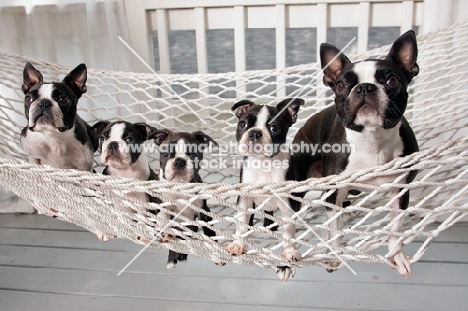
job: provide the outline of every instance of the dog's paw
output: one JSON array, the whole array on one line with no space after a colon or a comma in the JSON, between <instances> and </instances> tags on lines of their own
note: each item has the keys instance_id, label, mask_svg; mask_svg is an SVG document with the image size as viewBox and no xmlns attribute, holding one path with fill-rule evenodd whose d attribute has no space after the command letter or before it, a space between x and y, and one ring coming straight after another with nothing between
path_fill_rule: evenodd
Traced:
<instances>
[{"instance_id":1,"label":"dog's paw","mask_svg":"<svg viewBox=\"0 0 468 311\"><path fill-rule=\"evenodd\" d=\"M220 267L225 266L227 261L229 261L229 257L231 257L227 254L221 253L223 254L213 254L215 253L211 254L210 258L214 264ZM222 256L219 256L220 255Z\"/></svg>"},{"instance_id":2,"label":"dog's paw","mask_svg":"<svg viewBox=\"0 0 468 311\"><path fill-rule=\"evenodd\" d=\"M393 259L396 268L399 273L407 279L407 278L412 276L411 264L408 257L405 256L403 252L400 252L395 255Z\"/></svg>"},{"instance_id":3,"label":"dog's paw","mask_svg":"<svg viewBox=\"0 0 468 311\"><path fill-rule=\"evenodd\" d=\"M144 238L140 236L137 236L136 238L140 243L145 245L149 244L152 240L149 240Z\"/></svg>"},{"instance_id":4,"label":"dog's paw","mask_svg":"<svg viewBox=\"0 0 468 311\"><path fill-rule=\"evenodd\" d=\"M182 262L186 262L187 260L187 258L184 259L186 260L181 260L177 261L179 260L168 261L166 267L168 269L174 269L179 261Z\"/></svg>"},{"instance_id":5,"label":"dog's paw","mask_svg":"<svg viewBox=\"0 0 468 311\"><path fill-rule=\"evenodd\" d=\"M289 277L294 278L296 270L294 268L287 266L278 266L276 272L276 273L279 278L281 282L287 282L289 278Z\"/></svg>"},{"instance_id":6,"label":"dog's paw","mask_svg":"<svg viewBox=\"0 0 468 311\"><path fill-rule=\"evenodd\" d=\"M284 250L281 256L290 262L296 262L300 260L301 259L301 255L299 251L292 249L294 250Z\"/></svg>"},{"instance_id":7,"label":"dog's paw","mask_svg":"<svg viewBox=\"0 0 468 311\"><path fill-rule=\"evenodd\" d=\"M97 237L100 241L104 242L108 242L109 240L109 239L103 232L99 231L93 231L94 235L95 233Z\"/></svg>"},{"instance_id":8,"label":"dog's paw","mask_svg":"<svg viewBox=\"0 0 468 311\"><path fill-rule=\"evenodd\" d=\"M46 215L53 218L57 218L59 216L59 212L56 210L51 208L47 210L45 214Z\"/></svg>"},{"instance_id":9,"label":"dog's paw","mask_svg":"<svg viewBox=\"0 0 468 311\"><path fill-rule=\"evenodd\" d=\"M227 245L226 248L229 254L234 255L241 255L245 253L246 246L244 242L239 240L235 240Z\"/></svg>"},{"instance_id":10,"label":"dog's paw","mask_svg":"<svg viewBox=\"0 0 468 311\"><path fill-rule=\"evenodd\" d=\"M99 236L98 235L98 239L103 242L109 242L109 238L107 236L103 235Z\"/></svg>"},{"instance_id":11,"label":"dog's paw","mask_svg":"<svg viewBox=\"0 0 468 311\"><path fill-rule=\"evenodd\" d=\"M171 250L170 249L168 257L167 266L166 264L167 269L171 269L175 268L176 264L179 262L186 262L188 257L188 255L186 254L175 252Z\"/></svg>"},{"instance_id":12,"label":"dog's paw","mask_svg":"<svg viewBox=\"0 0 468 311\"><path fill-rule=\"evenodd\" d=\"M168 232L164 232L162 233L161 234L161 243L167 243L175 239L175 236L172 235L167 233Z\"/></svg>"},{"instance_id":13,"label":"dog's paw","mask_svg":"<svg viewBox=\"0 0 468 311\"><path fill-rule=\"evenodd\" d=\"M332 273L336 271L337 271L341 264L341 262L327 262L328 268L326 268L326 270L328 273Z\"/></svg>"}]
</instances>

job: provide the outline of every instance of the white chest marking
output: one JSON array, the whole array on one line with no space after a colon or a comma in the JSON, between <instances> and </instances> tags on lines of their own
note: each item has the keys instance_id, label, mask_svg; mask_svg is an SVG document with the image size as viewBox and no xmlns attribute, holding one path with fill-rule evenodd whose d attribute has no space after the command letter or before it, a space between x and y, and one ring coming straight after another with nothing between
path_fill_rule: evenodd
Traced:
<instances>
[{"instance_id":1,"label":"white chest marking","mask_svg":"<svg viewBox=\"0 0 468 311\"><path fill-rule=\"evenodd\" d=\"M352 172L357 170L364 169L379 165L385 164L402 155L404 147L402 140L399 134L399 129L402 123L398 123L394 128L388 129L384 129L380 127L365 127L362 132L356 132L346 128L346 140L353 147L348 159L348 164L344 172L345 173ZM394 176L389 176L387 177L381 177L368 180L366 183L378 185L384 183L394 181Z\"/></svg>"},{"instance_id":2,"label":"white chest marking","mask_svg":"<svg viewBox=\"0 0 468 311\"><path fill-rule=\"evenodd\" d=\"M140 180L147 181L150 175L150 171L148 161L146 155L143 153L141 153L136 162L131 164L127 167L121 169L112 167L113 166L108 166L108 171L111 176L127 178L134 178Z\"/></svg>"},{"instance_id":3,"label":"white chest marking","mask_svg":"<svg viewBox=\"0 0 468 311\"><path fill-rule=\"evenodd\" d=\"M286 181L285 178L288 167L283 167L283 162L289 164L290 157L288 153L281 152L273 158L267 159L261 159L254 157L247 157L244 163L242 175L242 182L245 183L259 184L264 183L281 183ZM273 160L276 163L281 163L281 168L273 168Z\"/></svg>"},{"instance_id":4,"label":"white chest marking","mask_svg":"<svg viewBox=\"0 0 468 311\"><path fill-rule=\"evenodd\" d=\"M40 164L49 165L53 167L65 169L75 169L85 171L92 171L94 155L90 148L75 139L74 134L74 127L72 129L62 132L44 129L43 132L27 131L26 137L21 137L21 145L30 158L40 160Z\"/></svg>"},{"instance_id":5,"label":"white chest marking","mask_svg":"<svg viewBox=\"0 0 468 311\"><path fill-rule=\"evenodd\" d=\"M282 183L286 181L286 174L289 167L290 155L286 152L281 152L273 158L269 159L261 159L253 157L248 157L244 162L244 166L242 172L242 182L245 183L259 184L266 183ZM280 202L278 198L272 199L267 203L266 203L263 209L267 211L274 211L279 208L281 209L286 208L285 203L288 199L282 199L280 200L285 202ZM266 198L254 198L254 202L258 206L264 202ZM273 168L273 161L277 161L275 162L282 166L279 168Z\"/></svg>"}]
</instances>

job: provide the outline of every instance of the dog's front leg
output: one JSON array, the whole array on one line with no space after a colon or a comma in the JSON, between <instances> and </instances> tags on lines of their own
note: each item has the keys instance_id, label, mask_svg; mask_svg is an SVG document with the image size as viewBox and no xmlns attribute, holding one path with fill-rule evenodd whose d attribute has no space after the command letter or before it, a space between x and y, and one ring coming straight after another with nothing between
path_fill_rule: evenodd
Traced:
<instances>
[{"instance_id":1,"label":"dog's front leg","mask_svg":"<svg viewBox=\"0 0 468 311\"><path fill-rule=\"evenodd\" d=\"M294 243L285 243L283 250L282 256L290 262L297 262L301 257L300 253L295 247ZM283 239L288 240L292 240L295 236L295 227L294 223L289 223L283 226L282 235ZM291 218L294 212L294 211L289 204L281 209L281 218ZM280 200L283 201L278 203L281 204L288 198Z\"/></svg>"},{"instance_id":2,"label":"dog's front leg","mask_svg":"<svg viewBox=\"0 0 468 311\"><path fill-rule=\"evenodd\" d=\"M241 222L246 225L237 225L235 234L236 238L233 242L229 243L226 248L228 252L232 255L240 255L245 253L246 248L246 244L245 242L246 238L242 238L240 237L248 231L247 225L249 224L250 215L248 213L248 209L253 206L253 198L239 196L238 201L238 205L242 212L237 218Z\"/></svg>"},{"instance_id":3,"label":"dog's front leg","mask_svg":"<svg viewBox=\"0 0 468 311\"><path fill-rule=\"evenodd\" d=\"M329 247L334 248L341 247L341 241L342 237L338 235L335 231L339 231L341 228L340 217L335 217L337 213L337 209L333 208L326 207L327 220L334 219L329 223L329 227L333 230L328 230L328 237ZM348 189L342 188L337 190L331 195L326 200L327 202L335 205L341 207L343 206L343 202L347 195Z\"/></svg>"},{"instance_id":4,"label":"dog's front leg","mask_svg":"<svg viewBox=\"0 0 468 311\"><path fill-rule=\"evenodd\" d=\"M340 221L340 216L336 217L337 209L333 208L326 207L326 212L328 220L332 219L329 224L330 230L328 231L327 250L329 253L333 252L337 252L337 248L341 247L342 236L338 235L336 231L340 230L342 225ZM348 188L342 188L336 190L331 196L326 199L327 202L335 205L341 207L343 206L343 202L346 197L348 192ZM332 267L327 269L328 272L333 272L337 269L341 262L331 262L330 265Z\"/></svg>"},{"instance_id":5,"label":"dog's front leg","mask_svg":"<svg viewBox=\"0 0 468 311\"><path fill-rule=\"evenodd\" d=\"M406 278L412 275L411 265L408 259L403 252L403 248L402 241L398 242L398 236L389 236L388 246L390 253L396 246L395 253L393 258L396 268L400 274ZM395 200L392 204L392 208L397 208L404 211L407 207L409 202L409 189L399 198ZM396 220L394 224L391 226L390 231L395 232L400 232L403 225L404 217L400 217L400 218ZM399 213L395 211L390 213L390 221L392 222L398 217ZM401 189L392 192L392 198L398 195Z\"/></svg>"},{"instance_id":6,"label":"dog's front leg","mask_svg":"<svg viewBox=\"0 0 468 311\"><path fill-rule=\"evenodd\" d=\"M300 252L296 248L293 242L286 242L283 248L282 256L290 262L296 262L300 260L301 256ZM276 272L281 282L282 281L287 281L290 276L294 277L295 272L294 268L287 266L278 266ZM292 222L287 224L283 225L282 234L283 239L288 240L292 240L295 236L295 226ZM291 218L294 212L289 206L283 210L282 208L281 215L282 218Z\"/></svg>"}]
</instances>

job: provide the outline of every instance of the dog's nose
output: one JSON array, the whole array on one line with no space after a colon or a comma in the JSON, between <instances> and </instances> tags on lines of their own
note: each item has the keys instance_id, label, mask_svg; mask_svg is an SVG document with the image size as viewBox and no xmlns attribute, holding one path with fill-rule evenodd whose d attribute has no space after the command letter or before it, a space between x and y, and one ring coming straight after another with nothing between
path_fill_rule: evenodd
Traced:
<instances>
[{"instance_id":1,"label":"dog's nose","mask_svg":"<svg viewBox=\"0 0 468 311\"><path fill-rule=\"evenodd\" d=\"M262 137L262 132L257 130L251 130L249 133L249 137L251 141L255 141Z\"/></svg>"},{"instance_id":2,"label":"dog's nose","mask_svg":"<svg viewBox=\"0 0 468 311\"><path fill-rule=\"evenodd\" d=\"M176 158L174 162L174 167L177 169L183 169L186 165L186 160L182 158Z\"/></svg>"},{"instance_id":3,"label":"dog's nose","mask_svg":"<svg viewBox=\"0 0 468 311\"><path fill-rule=\"evenodd\" d=\"M42 110L47 108L51 106L52 106L52 104L50 100L46 99L42 99L39 103L38 105L41 110L42 108Z\"/></svg>"},{"instance_id":4,"label":"dog's nose","mask_svg":"<svg viewBox=\"0 0 468 311\"><path fill-rule=\"evenodd\" d=\"M119 146L117 142L111 142L110 144L109 142L108 149L109 151L114 152L118 150L119 148Z\"/></svg>"},{"instance_id":5,"label":"dog's nose","mask_svg":"<svg viewBox=\"0 0 468 311\"><path fill-rule=\"evenodd\" d=\"M377 90L377 86L375 84L369 83L361 83L363 84L359 84L356 88L356 92L359 93L363 93L365 94L373 92Z\"/></svg>"}]
</instances>

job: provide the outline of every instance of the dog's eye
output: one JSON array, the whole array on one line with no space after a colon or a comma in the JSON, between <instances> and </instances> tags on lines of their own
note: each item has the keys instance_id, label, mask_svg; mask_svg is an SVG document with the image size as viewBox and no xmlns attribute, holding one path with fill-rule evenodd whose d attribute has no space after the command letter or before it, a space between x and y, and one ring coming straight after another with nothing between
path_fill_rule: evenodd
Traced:
<instances>
[{"instance_id":1,"label":"dog's eye","mask_svg":"<svg viewBox=\"0 0 468 311\"><path fill-rule=\"evenodd\" d=\"M347 85L343 82L338 82L336 85L336 91L339 92L343 92L347 87Z\"/></svg>"},{"instance_id":2,"label":"dog's eye","mask_svg":"<svg viewBox=\"0 0 468 311\"><path fill-rule=\"evenodd\" d=\"M30 97L29 95L25 97L25 104L30 104L32 101L31 95Z\"/></svg>"},{"instance_id":3,"label":"dog's eye","mask_svg":"<svg viewBox=\"0 0 468 311\"><path fill-rule=\"evenodd\" d=\"M242 122L239 122L238 127L242 129L246 127L247 125L248 124L244 121L240 121Z\"/></svg>"},{"instance_id":4,"label":"dog's eye","mask_svg":"<svg viewBox=\"0 0 468 311\"><path fill-rule=\"evenodd\" d=\"M398 79L394 76L392 76L394 75L390 76L386 82L387 85L394 86L398 85L399 83Z\"/></svg>"},{"instance_id":5,"label":"dog's eye","mask_svg":"<svg viewBox=\"0 0 468 311\"><path fill-rule=\"evenodd\" d=\"M130 136L126 138L126 142L128 143L132 143L136 141L135 140L132 136Z\"/></svg>"},{"instance_id":6,"label":"dog's eye","mask_svg":"<svg viewBox=\"0 0 468 311\"><path fill-rule=\"evenodd\" d=\"M165 152L162 152L161 155L162 158L168 158L169 157L169 153Z\"/></svg>"},{"instance_id":7,"label":"dog's eye","mask_svg":"<svg viewBox=\"0 0 468 311\"><path fill-rule=\"evenodd\" d=\"M106 138L104 135L101 135L99 138L100 141L103 142L107 139Z\"/></svg>"},{"instance_id":8,"label":"dog's eye","mask_svg":"<svg viewBox=\"0 0 468 311\"><path fill-rule=\"evenodd\" d=\"M196 153L193 153L189 154L189 156L193 161L196 157L197 159L197 154Z\"/></svg>"},{"instance_id":9,"label":"dog's eye","mask_svg":"<svg viewBox=\"0 0 468 311\"><path fill-rule=\"evenodd\" d=\"M279 133L281 129L278 125L274 124L270 126L270 131L275 134Z\"/></svg>"},{"instance_id":10,"label":"dog's eye","mask_svg":"<svg viewBox=\"0 0 468 311\"><path fill-rule=\"evenodd\" d=\"M69 103L70 101L70 99L69 98L65 96L61 96L59 99L59 103L61 104L65 104L64 105Z\"/></svg>"}]
</instances>

